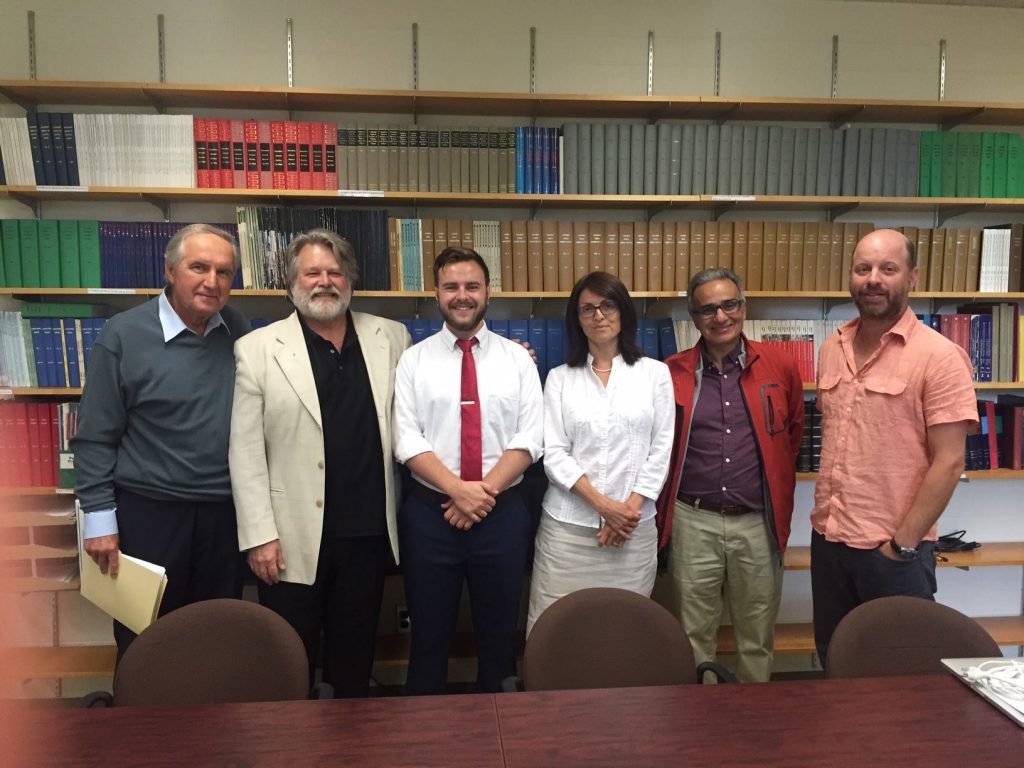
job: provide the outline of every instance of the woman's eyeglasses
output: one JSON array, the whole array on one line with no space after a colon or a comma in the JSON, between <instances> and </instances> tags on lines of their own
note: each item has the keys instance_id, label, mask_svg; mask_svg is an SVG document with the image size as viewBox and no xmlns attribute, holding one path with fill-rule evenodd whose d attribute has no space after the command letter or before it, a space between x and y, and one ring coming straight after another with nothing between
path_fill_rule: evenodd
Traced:
<instances>
[{"instance_id":1,"label":"woman's eyeglasses","mask_svg":"<svg viewBox=\"0 0 1024 768\"><path fill-rule=\"evenodd\" d=\"M580 305L578 309L579 316L589 320L593 318L599 309L603 317L608 318L618 314L619 309L616 303L610 300L605 300L598 305L584 304Z\"/></svg>"}]
</instances>

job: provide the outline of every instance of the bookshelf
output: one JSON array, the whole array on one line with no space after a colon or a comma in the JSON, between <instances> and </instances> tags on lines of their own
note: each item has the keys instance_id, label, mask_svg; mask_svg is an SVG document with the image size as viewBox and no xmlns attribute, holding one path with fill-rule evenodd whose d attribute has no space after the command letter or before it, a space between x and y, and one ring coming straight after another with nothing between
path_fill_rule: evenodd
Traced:
<instances>
[{"instance_id":1,"label":"bookshelf","mask_svg":"<svg viewBox=\"0 0 1024 768\"><path fill-rule=\"evenodd\" d=\"M672 120L842 124L930 125L942 128L1024 126L1024 104L1012 103L763 98L599 96L555 94L183 85L151 83L0 80L0 98L29 110L47 105L74 105L166 111L255 111L340 113L467 118L479 116L540 120L573 119L655 121ZM121 186L77 188L0 185L0 198L28 205L37 215L43 205L148 203L166 215L171 205L194 211L194 206L224 207L237 204L304 205L374 208L426 209L513 210L532 219L548 211L619 211L622 217L650 217L665 214L708 220L735 214L812 214L815 220L892 215L934 219L935 224L962 215L1020 220L1024 212L1024 198L984 198L790 195L593 195L281 190L265 189L193 189ZM113 651L109 648L23 649L32 676L99 676L112 670ZM1024 543L987 544L975 553L959 553L940 565L952 567L1024 566ZM93 289L1 288L0 296L13 298L128 296L133 303L156 294L158 289ZM777 631L777 653L813 653L813 636L809 624L780 624ZM920 291L910 297L935 302L1024 301L1024 292L999 293ZM846 291L748 291L749 299L811 302L850 299ZM1017 616L978 619L1004 645L1024 645L1024 620ZM5 580L4 586L15 591L76 589L78 583L28 576ZM355 296L385 307L400 299L432 299L431 291L355 291ZM64 550L31 544L0 551L2 559L13 555L33 562L59 558ZM8 395L16 398L77 397L79 388L16 388ZM503 291L492 294L495 300L562 301L568 293ZM56 488L29 488L0 490L1 498L63 497ZM685 294L677 291L635 292L633 297L678 307ZM1024 480L1024 471L966 472L969 481ZM235 290L232 295L243 301L283 297L284 291ZM806 570L810 560L803 548L794 547L787 558L787 570ZM978 383L978 391L1024 390L1024 382ZM730 652L731 634L724 627L720 641L723 652ZM805 485L815 478L810 472L797 475ZM403 659L400 648L391 655Z\"/></svg>"}]
</instances>

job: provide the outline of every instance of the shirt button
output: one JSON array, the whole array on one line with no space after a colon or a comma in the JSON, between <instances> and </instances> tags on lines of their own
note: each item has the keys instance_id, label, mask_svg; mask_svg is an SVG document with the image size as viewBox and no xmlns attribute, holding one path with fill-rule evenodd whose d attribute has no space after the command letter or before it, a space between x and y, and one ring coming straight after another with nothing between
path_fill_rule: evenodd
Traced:
<instances>
[{"instance_id":1,"label":"shirt button","mask_svg":"<svg viewBox=\"0 0 1024 768\"><path fill-rule=\"evenodd\" d=\"M725 458L725 463L730 463L731 460L729 458Z\"/></svg>"},{"instance_id":2,"label":"shirt button","mask_svg":"<svg viewBox=\"0 0 1024 768\"><path fill-rule=\"evenodd\" d=\"M852 383L857 384L861 383L860 382L860 380L856 378L854 378Z\"/></svg>"},{"instance_id":3,"label":"shirt button","mask_svg":"<svg viewBox=\"0 0 1024 768\"><path fill-rule=\"evenodd\" d=\"M848 412L848 413L852 411L852 407L847 407L846 412Z\"/></svg>"},{"instance_id":4,"label":"shirt button","mask_svg":"<svg viewBox=\"0 0 1024 768\"><path fill-rule=\"evenodd\" d=\"M731 402L727 401L725 402L725 406L729 406Z\"/></svg>"},{"instance_id":5,"label":"shirt button","mask_svg":"<svg viewBox=\"0 0 1024 768\"><path fill-rule=\"evenodd\" d=\"M731 434L731 429L726 428L728 429L725 430L726 434Z\"/></svg>"},{"instance_id":6,"label":"shirt button","mask_svg":"<svg viewBox=\"0 0 1024 768\"><path fill-rule=\"evenodd\" d=\"M315 503L317 508L321 508L325 505L322 499L317 499Z\"/></svg>"},{"instance_id":7,"label":"shirt button","mask_svg":"<svg viewBox=\"0 0 1024 768\"><path fill-rule=\"evenodd\" d=\"M317 465L319 469L324 469L325 466L324 461L319 461Z\"/></svg>"},{"instance_id":8,"label":"shirt button","mask_svg":"<svg viewBox=\"0 0 1024 768\"><path fill-rule=\"evenodd\" d=\"M727 490L727 489L724 485L722 488L721 486L721 491L726 492Z\"/></svg>"}]
</instances>

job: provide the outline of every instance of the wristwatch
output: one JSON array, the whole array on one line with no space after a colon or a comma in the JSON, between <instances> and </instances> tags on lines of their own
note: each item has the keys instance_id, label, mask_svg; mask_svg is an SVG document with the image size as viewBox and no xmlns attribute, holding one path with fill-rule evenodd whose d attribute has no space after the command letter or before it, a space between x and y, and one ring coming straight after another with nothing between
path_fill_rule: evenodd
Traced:
<instances>
[{"instance_id":1,"label":"wristwatch","mask_svg":"<svg viewBox=\"0 0 1024 768\"><path fill-rule=\"evenodd\" d=\"M905 547L898 544L894 538L890 540L889 545L900 561L909 561L917 559L918 555L918 550L914 547Z\"/></svg>"}]
</instances>

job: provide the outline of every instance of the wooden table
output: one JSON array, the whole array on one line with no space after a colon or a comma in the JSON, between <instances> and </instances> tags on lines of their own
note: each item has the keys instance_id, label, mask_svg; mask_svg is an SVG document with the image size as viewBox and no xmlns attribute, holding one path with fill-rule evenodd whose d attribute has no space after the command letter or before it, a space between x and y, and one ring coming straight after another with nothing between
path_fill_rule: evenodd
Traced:
<instances>
[{"instance_id":1,"label":"wooden table","mask_svg":"<svg viewBox=\"0 0 1024 768\"><path fill-rule=\"evenodd\" d=\"M16 718L10 719L15 703L0 711L0 737L5 727L12 730L1 740L0 766L101 768L197 768L204 766L303 768L314 766L463 766L477 768L504 766L493 695L461 696L206 705L192 708L52 709L26 711L23 704ZM17 747L11 752L12 737Z\"/></svg>"},{"instance_id":2,"label":"wooden table","mask_svg":"<svg viewBox=\"0 0 1024 768\"><path fill-rule=\"evenodd\" d=\"M213 705L191 708L129 708L106 710L31 709L14 701L0 708L0 763L14 766L139 767L188 766L285 767L294 766L507 766L511 768L594 766L711 766L905 768L945 766L1020 768L1024 763L1024 730L950 676L786 682L763 685L694 686L343 701Z\"/></svg>"},{"instance_id":3,"label":"wooden table","mask_svg":"<svg viewBox=\"0 0 1024 768\"><path fill-rule=\"evenodd\" d=\"M543 766L710 766L898 768L949 766L1011 768L1024 767L1024 730L951 676L784 682L763 685L691 686L516 694L496 697L505 763L508 768Z\"/></svg>"}]
</instances>

